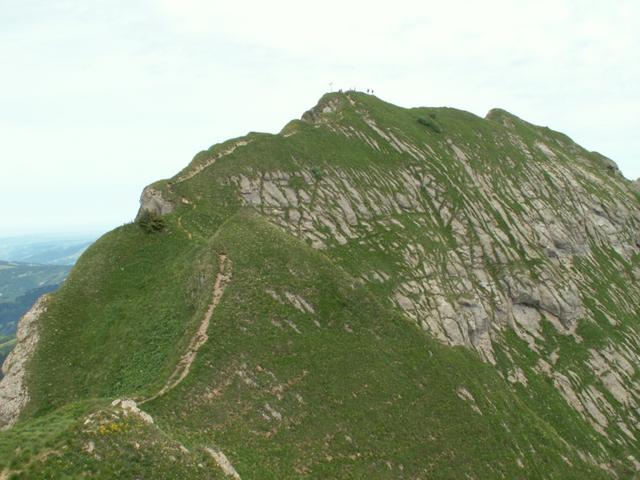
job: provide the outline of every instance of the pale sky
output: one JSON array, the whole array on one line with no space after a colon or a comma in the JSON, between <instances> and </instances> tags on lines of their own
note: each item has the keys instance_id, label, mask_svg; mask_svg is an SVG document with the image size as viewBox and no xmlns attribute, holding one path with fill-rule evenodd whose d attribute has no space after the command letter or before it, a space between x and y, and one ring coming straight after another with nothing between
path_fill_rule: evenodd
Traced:
<instances>
[{"instance_id":1,"label":"pale sky","mask_svg":"<svg viewBox=\"0 0 640 480\"><path fill-rule=\"evenodd\" d=\"M616 161L627 178L640 178L640 1L586 1L509 1L395 0L390 2L273 0L269 1L141 0L0 0L0 235L52 231L105 231L133 219L142 187L156 180L169 177L185 166L199 150L251 131L276 132L313 105L330 88L373 88L381 99L404 106L451 106L483 116L492 108L501 107L531 122L562 131L589 150L597 150Z\"/></svg>"}]
</instances>

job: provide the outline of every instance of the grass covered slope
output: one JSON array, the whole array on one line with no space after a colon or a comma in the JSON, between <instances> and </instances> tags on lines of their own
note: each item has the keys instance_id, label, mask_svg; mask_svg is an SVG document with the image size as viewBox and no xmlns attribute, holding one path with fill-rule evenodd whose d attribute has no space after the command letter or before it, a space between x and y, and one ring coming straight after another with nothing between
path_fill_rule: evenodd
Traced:
<instances>
[{"instance_id":1,"label":"grass covered slope","mask_svg":"<svg viewBox=\"0 0 640 480\"><path fill-rule=\"evenodd\" d=\"M209 340L199 352L189 376L168 394L143 405L155 422L152 426L133 419L112 419L103 430L86 428L84 417L65 423L47 444L53 453L35 462L17 457L8 467L28 478L46 478L47 472L98 473L102 475L171 474L173 478L215 478L221 471L211 459L203 460L208 448L223 452L242 478L361 478L369 474L377 478L515 478L534 475L552 478L606 478L602 472L585 462L547 424L510 393L506 383L472 352L441 346L405 318L383 307L377 299L325 256L279 230L251 211L242 211L226 222L210 243L211 252L224 252L232 264L232 276L209 327ZM42 420L32 420L3 435L6 446L12 437L34 442L28 426L42 424ZM162 451L175 457L174 461L161 460ZM126 452L126 458L114 458L117 451Z\"/></svg>"},{"instance_id":2,"label":"grass covered slope","mask_svg":"<svg viewBox=\"0 0 640 480\"><path fill-rule=\"evenodd\" d=\"M39 319L39 341L27 369L28 403L14 429L0 435L0 458L14 474L38 479L55 472L158 476L164 469L174 478L216 478L226 472L245 478L632 478L640 455L638 356L640 198L606 158L580 148L564 135L529 124L499 109L483 119L454 109L402 109L365 94L350 93L325 95L316 107L275 135L253 133L200 152L180 174L147 188L142 205L156 217L159 232L147 233L135 223L115 230L90 247ZM17 441L42 449L41 435L54 455L16 455ZM111 401L125 397L135 399L144 412L134 413ZM49 434L40 433L44 418L66 418Z\"/></svg>"},{"instance_id":3,"label":"grass covered slope","mask_svg":"<svg viewBox=\"0 0 640 480\"><path fill-rule=\"evenodd\" d=\"M214 247L227 253L233 265L233 276L211 326L211 339L199 356L192 375L175 391L145 407L155 418L164 418L171 433L190 446L212 444L226 453L240 474L250 478L283 478L308 475L313 478L377 477L398 478L459 478L469 475L485 478L504 476L514 478L526 471L558 475L568 470L562 455L572 455L576 471L594 473L545 424L509 393L503 380L471 352L441 346L401 316L381 306L380 301L327 258L248 211L232 218L215 237ZM538 458L548 459L545 467ZM537 444L537 455L530 451Z\"/></svg>"},{"instance_id":4,"label":"grass covered slope","mask_svg":"<svg viewBox=\"0 0 640 480\"><path fill-rule=\"evenodd\" d=\"M206 297L216 266L205 247L187 242L179 229L172 227L163 235L147 235L136 225L129 225L116 230L103 237L84 254L64 285L51 299L41 326L38 348L31 362L29 373L30 402L26 413L40 414L73 401L94 397L129 395L147 391L160 383L171 370L185 345L183 341L206 307Z\"/></svg>"}]
</instances>

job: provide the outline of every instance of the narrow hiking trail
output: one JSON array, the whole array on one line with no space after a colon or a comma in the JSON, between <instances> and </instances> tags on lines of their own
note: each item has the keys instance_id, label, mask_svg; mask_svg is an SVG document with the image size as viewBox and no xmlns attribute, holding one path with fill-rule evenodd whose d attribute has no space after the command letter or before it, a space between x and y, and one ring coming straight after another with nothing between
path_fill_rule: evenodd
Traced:
<instances>
[{"instance_id":1,"label":"narrow hiking trail","mask_svg":"<svg viewBox=\"0 0 640 480\"><path fill-rule=\"evenodd\" d=\"M188 374L200 348L208 341L208 330L211 318L215 310L221 299L225 289L231 277L231 267L230 262L225 254L218 254L219 270L215 280L211 302L197 330L191 340L187 349L176 366L173 372L161 390L152 396L138 403L143 404L162 396L173 389L181 383Z\"/></svg>"},{"instance_id":2,"label":"narrow hiking trail","mask_svg":"<svg viewBox=\"0 0 640 480\"><path fill-rule=\"evenodd\" d=\"M186 234L189 240L192 240L192 233L184 227L183 223L182 222L182 217L179 216L177 220L178 227Z\"/></svg>"},{"instance_id":3,"label":"narrow hiking trail","mask_svg":"<svg viewBox=\"0 0 640 480\"><path fill-rule=\"evenodd\" d=\"M187 376L200 348L207 342L209 325L214 312L220 302L227 285L231 278L231 263L225 254L218 254L219 268L214 284L211 301L205 314L186 351L183 355L165 384L156 394L137 403L131 402L130 410L144 419L148 417L147 423L154 423L153 417L138 408L138 406L159 398L179 385ZM221 450L204 446L204 451L209 455L215 464L226 476L236 480L241 480L241 478L228 458ZM191 234L184 227L179 219L178 224L188 235L191 240ZM181 443L180 448L187 450Z\"/></svg>"}]
</instances>

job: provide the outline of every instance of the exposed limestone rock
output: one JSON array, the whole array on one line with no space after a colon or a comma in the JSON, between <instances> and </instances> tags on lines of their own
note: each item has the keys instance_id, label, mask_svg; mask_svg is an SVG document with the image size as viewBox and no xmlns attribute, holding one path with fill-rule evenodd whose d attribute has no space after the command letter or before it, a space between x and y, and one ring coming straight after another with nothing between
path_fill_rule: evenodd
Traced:
<instances>
[{"instance_id":1,"label":"exposed limestone rock","mask_svg":"<svg viewBox=\"0 0 640 480\"><path fill-rule=\"evenodd\" d=\"M510 233L532 259L544 255L557 262L560 272L542 266L538 280L531 279L528 272L517 276L503 275L499 283L485 273L484 263L508 264L518 259L512 255L511 240L483 210L476 209L464 218L454 215L443 197L445 193L427 171L412 167L387 176L380 171L379 178L335 169L330 171L318 182L311 171L304 169L290 173L272 172L264 177L243 175L229 179L231 184L236 184L244 201L272 217L276 223L307 240L315 248L326 249L333 245L346 245L359 238L353 227L372 229L370 221L385 227L390 233L406 227L393 216L407 211L417 215L413 221L421 226L436 225L442 220L450 223L459 245L466 245L468 235L477 235L480 244L472 247L479 266L470 269L469 260L452 256L447 264L447 272L434 278L457 277L457 284L432 284L429 277L440 260L431 257L420 243L407 243L403 254L406 276L423 278L411 286L407 283L399 283L391 298L399 307L443 342L453 345L467 345L479 351L486 360L492 362L492 346L496 334L508 324L519 325L519 330L532 346L541 321L548 320L563 334L573 334L579 320L588 315L583 306L579 286L561 272L573 270L573 257L590 255L589 235L619 246L625 256L631 253L629 242L622 240L622 227L631 213L615 214L601 206L601 199L596 199L582 210L586 216L578 220L573 210L559 215L540 200L546 193L544 184L526 184L524 190L512 192L527 211L527 217L513 226ZM383 128L365 114L362 118L380 138L377 142L390 142L402 152L418 150L424 155L434 155L427 146L413 146ZM487 298L489 292L493 306L476 301L471 304L451 304L445 297ZM569 181L577 191L583 187L566 172L559 174L552 171L546 175L559 183ZM450 141L450 146L460 162L468 164L472 155ZM489 193L493 188L487 179L470 170L481 189ZM291 176L305 181L295 189L287 185ZM547 156L555 155L552 148L541 143L537 147ZM491 203L505 219L508 215L499 202ZM426 193L434 205L427 205L423 199ZM526 206L525 194L532 199L531 207ZM587 199L592 198L588 192L579 191ZM367 281L381 281L374 275ZM372 249L382 247L371 242Z\"/></svg>"},{"instance_id":2,"label":"exposed limestone rock","mask_svg":"<svg viewBox=\"0 0 640 480\"><path fill-rule=\"evenodd\" d=\"M535 349L535 338L541 338L541 323L542 317L539 310L531 305L523 304L515 304L513 307L513 316L516 323L516 333L528 343L532 349Z\"/></svg>"},{"instance_id":3,"label":"exposed limestone rock","mask_svg":"<svg viewBox=\"0 0 640 480\"><path fill-rule=\"evenodd\" d=\"M162 193L158 190L150 186L149 186L144 189L140 198L140 207L136 217L136 221L140 218L143 212L147 211L157 215L164 215L170 213L175 209L174 205L167 200L163 198Z\"/></svg>"},{"instance_id":4,"label":"exposed limestone rock","mask_svg":"<svg viewBox=\"0 0 640 480\"><path fill-rule=\"evenodd\" d=\"M552 160L558 159L555 153L550 147L543 142L539 141L536 141L535 146L544 154L549 158Z\"/></svg>"},{"instance_id":5,"label":"exposed limestone rock","mask_svg":"<svg viewBox=\"0 0 640 480\"><path fill-rule=\"evenodd\" d=\"M17 342L15 347L6 359L2 367L4 376L0 383L0 428L8 428L16 422L22 410L29 399L29 395L25 381L26 365L35 350L39 338L38 329L38 320L41 314L46 311L47 296L42 296L20 320L17 332Z\"/></svg>"},{"instance_id":6,"label":"exposed limestone rock","mask_svg":"<svg viewBox=\"0 0 640 480\"><path fill-rule=\"evenodd\" d=\"M593 152L598 158L607 170L613 173L620 174L619 168L617 164L612 160L596 152Z\"/></svg>"},{"instance_id":7,"label":"exposed limestone rock","mask_svg":"<svg viewBox=\"0 0 640 480\"><path fill-rule=\"evenodd\" d=\"M130 414L137 417L145 423L150 424L154 423L152 416L145 412L141 410L138 406L136 402L130 399L118 399L113 401L111 405L114 407L120 406L120 407L124 412L126 416Z\"/></svg>"},{"instance_id":8,"label":"exposed limestone rock","mask_svg":"<svg viewBox=\"0 0 640 480\"><path fill-rule=\"evenodd\" d=\"M280 303L284 304L288 303L298 310L304 313L314 314L315 310L312 305L307 302L302 296L289 292L285 292L281 295L271 289L267 289L266 291L272 298Z\"/></svg>"},{"instance_id":9,"label":"exposed limestone rock","mask_svg":"<svg viewBox=\"0 0 640 480\"><path fill-rule=\"evenodd\" d=\"M511 300L518 307L518 311L513 313L521 320L525 319L523 308L534 309L548 313L559 319L563 327L568 331L573 330L578 319L585 315L581 299L577 292L577 287L570 288L555 286L551 283L547 284L535 284L528 279L523 279L519 281L512 277L505 277L504 281ZM533 319L529 314L527 319Z\"/></svg>"},{"instance_id":10,"label":"exposed limestone rock","mask_svg":"<svg viewBox=\"0 0 640 480\"><path fill-rule=\"evenodd\" d=\"M601 381L606 390L619 402L624 405L632 408L638 406L634 397L639 394L626 386L632 384L630 380L634 370L626 359L619 354L614 356L610 350L608 353L590 350L591 356L587 363ZM618 359L621 365L616 364L614 359Z\"/></svg>"},{"instance_id":11,"label":"exposed limestone rock","mask_svg":"<svg viewBox=\"0 0 640 480\"><path fill-rule=\"evenodd\" d=\"M305 112L302 116L302 120L312 123L326 123L328 120L324 118L324 114L337 113L341 108L341 99L337 97L323 99L313 108Z\"/></svg>"},{"instance_id":12,"label":"exposed limestone rock","mask_svg":"<svg viewBox=\"0 0 640 480\"><path fill-rule=\"evenodd\" d=\"M471 393L464 387L460 385L456 392L459 398L467 402L473 411L480 415L484 415L480 409L477 404L475 399Z\"/></svg>"},{"instance_id":13,"label":"exposed limestone rock","mask_svg":"<svg viewBox=\"0 0 640 480\"><path fill-rule=\"evenodd\" d=\"M236 480L240 480L241 478L228 458L222 451L217 449L211 448L206 448L207 453L209 454L226 476L228 476Z\"/></svg>"},{"instance_id":14,"label":"exposed limestone rock","mask_svg":"<svg viewBox=\"0 0 640 480\"><path fill-rule=\"evenodd\" d=\"M607 435L605 430L609 424L607 416L602 412L612 413L613 410L600 391L597 390L594 386L590 385L580 396L583 405L593 420L591 423L593 424L594 428L604 435Z\"/></svg>"},{"instance_id":15,"label":"exposed limestone rock","mask_svg":"<svg viewBox=\"0 0 640 480\"><path fill-rule=\"evenodd\" d=\"M522 369L518 367L514 367L507 375L507 380L512 383L519 383L525 386L528 386L528 381Z\"/></svg>"},{"instance_id":16,"label":"exposed limestone rock","mask_svg":"<svg viewBox=\"0 0 640 480\"><path fill-rule=\"evenodd\" d=\"M615 327L621 326L621 317L634 318L640 306L640 296L619 284L599 285L596 272L602 269L602 257L610 258L612 271L628 272L628 282L640 281L640 265L633 259L640 251L640 212L632 192L623 188L616 190L609 183L621 175L615 163L600 155L587 152L569 140L540 131L523 132L517 117L497 109L486 117L508 129L488 140L492 145L518 151L491 158L468 138L453 137L422 142L344 98L318 106L302 118L316 126L360 144L374 156L383 153L403 160L392 166L359 168L328 164L321 167L322 176L309 166L314 159L294 163L289 171L246 171L221 181L236 186L242 201L315 248L348 256L353 251L371 253L371 265L355 274L360 282L369 283L407 316L444 344L472 348L486 361L497 366L511 384L531 385L531 375L548 376L561 396L608 441L629 442L640 434L640 393L635 385L640 334L627 332L628 352L623 348L597 348L587 360L571 361L571 346L583 342L583 327L604 320ZM539 357L535 368L524 368L506 338L510 330ZM353 106L362 121L359 127L340 121L343 109ZM503 353L512 364L498 367L497 352ZM393 260L389 264L375 262L377 256ZM612 301L600 301L604 288ZM278 301L294 304L279 292ZM640 193L640 179L632 185ZM559 344L556 335L568 337Z\"/></svg>"}]
</instances>

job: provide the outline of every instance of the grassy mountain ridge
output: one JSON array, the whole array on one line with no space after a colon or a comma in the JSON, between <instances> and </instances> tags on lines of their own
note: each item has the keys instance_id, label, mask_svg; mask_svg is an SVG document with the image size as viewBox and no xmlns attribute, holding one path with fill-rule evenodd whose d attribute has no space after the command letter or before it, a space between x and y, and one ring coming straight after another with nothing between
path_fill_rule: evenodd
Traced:
<instances>
[{"instance_id":1,"label":"grassy mountain ridge","mask_svg":"<svg viewBox=\"0 0 640 480\"><path fill-rule=\"evenodd\" d=\"M170 474L174 478L216 478L223 473L221 452L240 478L584 478L630 478L638 460L638 335L640 303L637 236L640 231L640 203L631 186L603 156L585 151L562 134L529 124L504 111L494 110L485 119L451 108L400 109L369 95L351 93L327 95L300 120L291 122L277 135L252 133L202 151L176 177L150 185L144 209L163 213L164 232L149 235L133 223L100 238L82 257L62 289L52 296L38 322L38 342L24 378L30 396L16 427L0 435L0 457L13 474L39 479L56 472L157 476ZM150 401L183 360L209 311L208 334L176 388ZM40 458L37 441L44 418L66 418L52 435L53 454ZM232 272L219 304L211 303L221 253L228 257ZM143 422L145 417L109 403L117 397L134 398L155 423ZM11 454L19 438L36 444L32 456ZM69 406L98 401L81 413ZM116 461L118 451L127 453L127 461Z\"/></svg>"},{"instance_id":2,"label":"grassy mountain ridge","mask_svg":"<svg viewBox=\"0 0 640 480\"><path fill-rule=\"evenodd\" d=\"M233 281L211 329L215 334L215 343L206 345L190 375L175 391L144 406L167 436L196 454L209 445L223 445L240 473L251 478L279 478L306 474L315 477L376 475L395 478L438 475L444 478L458 478L466 473L486 476L519 475L518 460L543 474L526 442L541 436L549 463L546 473L564 472L563 453L576 462L574 473L600 475L567 448L553 432L505 390L501 379L468 351L443 348L397 314L385 310L366 290L356 286L353 279L337 270L324 256L291 239L253 214L242 212L220 231L212 248L227 252L233 261ZM57 465L76 470L77 439L72 435L58 448L72 450L26 470L33 479ZM304 294L324 324L314 325L310 313L279 302L264 291L265 282L277 292L287 288ZM489 455L485 444L500 445L500 462L480 467L474 460ZM468 405L467 395L456 393L465 391L481 409L487 406L512 414L486 418ZM110 441L132 443L148 434L136 431L125 434L109 433ZM100 435L84 435L85 442L100 442ZM193 465L184 478L197 474L199 468ZM419 460L423 455L430 459L429 467ZM522 446L513 441L522 434ZM148 426L127 426L144 431ZM83 468L95 462L90 457Z\"/></svg>"}]
</instances>

